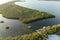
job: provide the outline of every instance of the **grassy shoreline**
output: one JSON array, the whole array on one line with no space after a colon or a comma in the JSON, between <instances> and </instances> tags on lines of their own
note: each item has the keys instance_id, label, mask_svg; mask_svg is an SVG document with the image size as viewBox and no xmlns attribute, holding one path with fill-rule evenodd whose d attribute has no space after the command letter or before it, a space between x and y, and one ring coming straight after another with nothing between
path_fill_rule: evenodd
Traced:
<instances>
[{"instance_id":1,"label":"grassy shoreline","mask_svg":"<svg viewBox=\"0 0 60 40\"><path fill-rule=\"evenodd\" d=\"M23 22L22 20L22 22L27 24L33 22L46 19L55 18L55 16L52 16L50 17L38 18L34 20L26 21Z\"/></svg>"}]
</instances>

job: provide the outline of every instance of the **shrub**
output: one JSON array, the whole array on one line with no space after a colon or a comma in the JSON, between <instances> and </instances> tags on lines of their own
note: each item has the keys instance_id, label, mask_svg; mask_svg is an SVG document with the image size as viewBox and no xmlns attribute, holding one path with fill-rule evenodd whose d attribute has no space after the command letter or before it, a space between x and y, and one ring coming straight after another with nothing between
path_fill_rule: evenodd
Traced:
<instances>
[{"instance_id":1,"label":"shrub","mask_svg":"<svg viewBox=\"0 0 60 40\"><path fill-rule=\"evenodd\" d=\"M9 26L5 26L6 29L9 29Z\"/></svg>"},{"instance_id":2,"label":"shrub","mask_svg":"<svg viewBox=\"0 0 60 40\"><path fill-rule=\"evenodd\" d=\"M0 23L4 23L4 21L0 20Z\"/></svg>"}]
</instances>

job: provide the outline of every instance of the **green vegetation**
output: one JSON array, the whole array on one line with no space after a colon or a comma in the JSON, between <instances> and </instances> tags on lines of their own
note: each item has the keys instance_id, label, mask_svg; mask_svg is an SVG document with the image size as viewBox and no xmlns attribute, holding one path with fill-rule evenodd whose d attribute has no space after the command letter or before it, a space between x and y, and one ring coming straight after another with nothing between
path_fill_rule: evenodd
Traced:
<instances>
[{"instance_id":1,"label":"green vegetation","mask_svg":"<svg viewBox=\"0 0 60 40\"><path fill-rule=\"evenodd\" d=\"M4 21L0 20L0 23L4 23Z\"/></svg>"},{"instance_id":2,"label":"green vegetation","mask_svg":"<svg viewBox=\"0 0 60 40\"><path fill-rule=\"evenodd\" d=\"M56 25L50 26L47 27L44 27L41 29L35 31L35 32L27 34L21 36L11 37L4 38L0 38L0 40L47 40L49 34L60 34L60 24Z\"/></svg>"},{"instance_id":3,"label":"green vegetation","mask_svg":"<svg viewBox=\"0 0 60 40\"><path fill-rule=\"evenodd\" d=\"M6 3L2 5L0 5L0 11L3 15L3 16L7 18L18 19L22 22L24 23L28 23L38 20L50 18L55 17L55 16L46 12L39 12L41 11L31 9L24 7L13 4L12 5L9 1L8 3Z\"/></svg>"}]
</instances>

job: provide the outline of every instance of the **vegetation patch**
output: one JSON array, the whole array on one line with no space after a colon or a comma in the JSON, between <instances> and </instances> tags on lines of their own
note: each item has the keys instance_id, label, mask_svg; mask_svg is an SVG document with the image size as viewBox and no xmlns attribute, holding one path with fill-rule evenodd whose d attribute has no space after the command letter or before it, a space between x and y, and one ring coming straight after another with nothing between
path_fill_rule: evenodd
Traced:
<instances>
[{"instance_id":1,"label":"vegetation patch","mask_svg":"<svg viewBox=\"0 0 60 40\"><path fill-rule=\"evenodd\" d=\"M45 12L41 12L37 10L35 10L28 8L20 6L19 6L15 4L14 5L10 4L10 2L9 2L7 3L6 3L2 5L0 5L0 11L3 15L4 17L14 19L18 19L22 22L24 23L28 23L39 20L44 19L51 18L55 17L55 16L49 13Z\"/></svg>"},{"instance_id":2,"label":"vegetation patch","mask_svg":"<svg viewBox=\"0 0 60 40\"><path fill-rule=\"evenodd\" d=\"M0 20L0 23L4 23L4 21Z\"/></svg>"},{"instance_id":3,"label":"vegetation patch","mask_svg":"<svg viewBox=\"0 0 60 40\"><path fill-rule=\"evenodd\" d=\"M5 29L9 29L9 26L5 26Z\"/></svg>"}]
</instances>

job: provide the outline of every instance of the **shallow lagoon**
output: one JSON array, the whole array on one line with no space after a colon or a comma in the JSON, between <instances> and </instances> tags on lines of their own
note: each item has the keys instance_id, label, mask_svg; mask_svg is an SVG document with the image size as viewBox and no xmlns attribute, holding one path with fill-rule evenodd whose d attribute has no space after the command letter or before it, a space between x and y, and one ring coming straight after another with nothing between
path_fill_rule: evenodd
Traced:
<instances>
[{"instance_id":1,"label":"shallow lagoon","mask_svg":"<svg viewBox=\"0 0 60 40\"><path fill-rule=\"evenodd\" d=\"M22 32L27 31L27 25L24 24L18 20L13 19L9 19L5 18L0 14L0 20L4 21L4 23L0 23L0 37L6 37L11 36L15 36L20 35L25 33ZM6 27L9 27L9 29L6 29Z\"/></svg>"},{"instance_id":2,"label":"shallow lagoon","mask_svg":"<svg viewBox=\"0 0 60 40\"><path fill-rule=\"evenodd\" d=\"M29 24L28 25L32 26L32 29L35 29L36 30L36 29L39 29L40 27L42 27L42 26L48 26L48 25L59 24L60 23L60 2L56 2L56 1L50 1L48 2L48 1L37 1L35 0L35 1L33 0L33 1L31 0L31 1L26 0L26 2L16 2L16 5L24 6L25 7L33 9L40 10L40 11L46 11L46 12L49 12L57 17L56 18L50 18L51 19L39 20L40 21L33 22ZM1 27L0 27L0 36L16 36L16 35L19 35L21 32L20 30L23 30L21 29L21 26L22 28L26 28L24 27L26 25L20 22L18 20L15 20L15 19L7 19L7 18L2 17L2 15L0 15L0 20L3 20L5 22L2 24L1 22L0 25ZM10 28L7 30L7 29L5 29L5 26L8 25ZM51 36L47 37L50 38ZM50 39L47 39L50 40ZM35 29L35 28L37 28ZM53 40L51 39L51 40ZM58 36L58 35L57 35ZM55 36L54 36L55 37ZM59 37L58 37L59 38ZM55 40L55 39L54 39Z\"/></svg>"}]
</instances>

